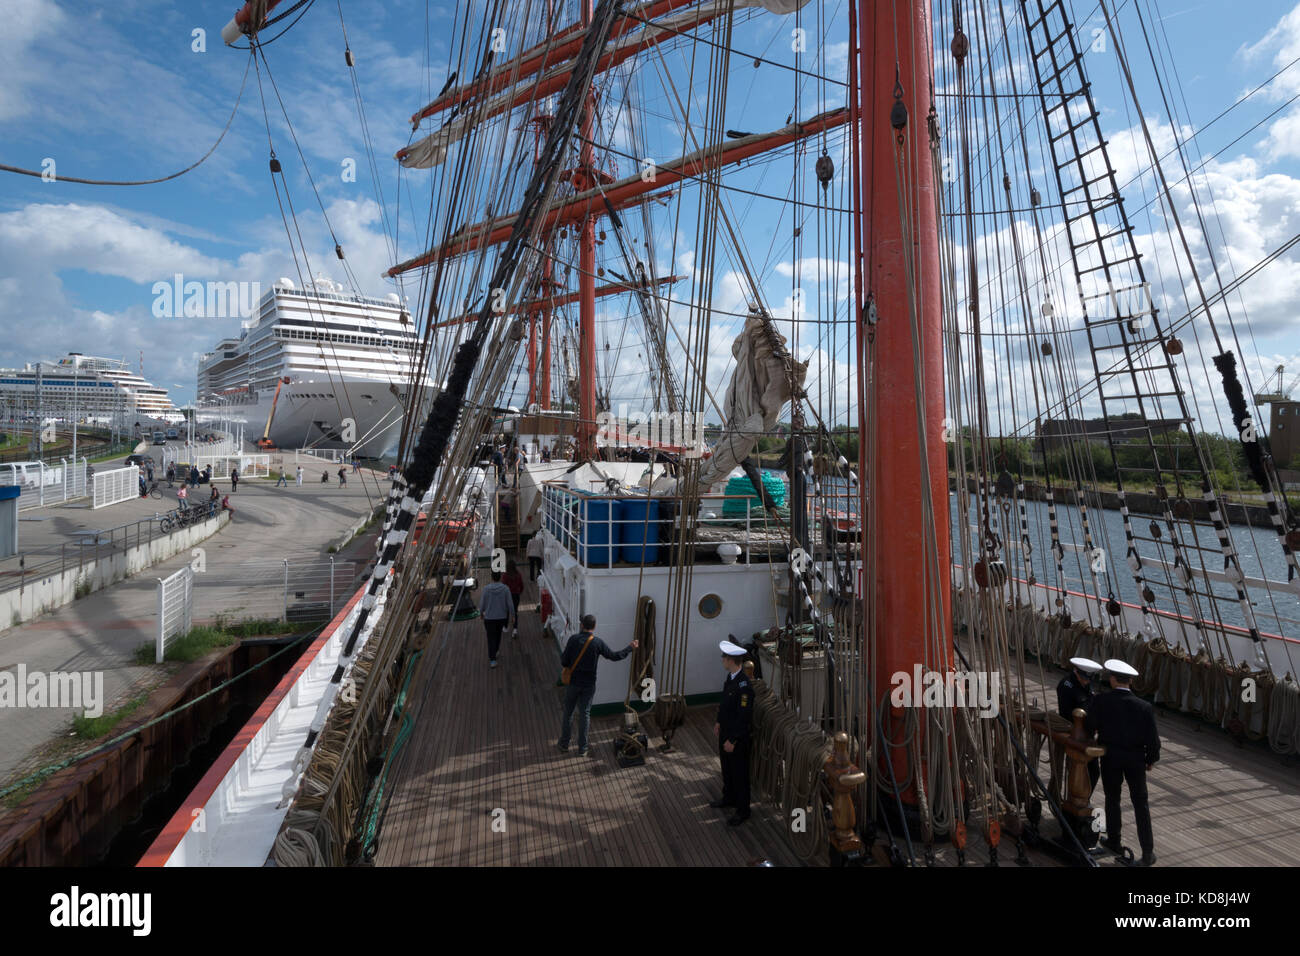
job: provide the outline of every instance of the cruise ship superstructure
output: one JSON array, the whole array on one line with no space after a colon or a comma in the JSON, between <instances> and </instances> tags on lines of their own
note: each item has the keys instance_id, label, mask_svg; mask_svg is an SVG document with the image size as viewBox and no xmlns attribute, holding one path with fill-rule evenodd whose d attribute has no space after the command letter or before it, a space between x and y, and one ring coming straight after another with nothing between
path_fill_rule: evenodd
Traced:
<instances>
[{"instance_id":1,"label":"cruise ship superstructure","mask_svg":"<svg viewBox=\"0 0 1300 956\"><path fill-rule=\"evenodd\" d=\"M39 368L39 406L43 417L77 418L82 420L105 419L113 415L125 414L144 420L178 422L184 417L169 398L167 390L151 383L130 368L127 361L72 352L60 360L30 363L21 369L0 369L0 399L12 415L32 414L37 406L37 388Z\"/></svg>"},{"instance_id":2,"label":"cruise ship superstructure","mask_svg":"<svg viewBox=\"0 0 1300 956\"><path fill-rule=\"evenodd\" d=\"M298 289L291 280L282 278L262 297L254 317L244 321L238 336L227 337L200 358L198 373L198 421L223 419L243 424L248 438L259 438L269 428L269 440L278 448L334 448L377 458L397 449L419 344L409 316L395 293L383 299L354 295L326 279L318 279L307 289ZM431 400L432 389L424 389L425 402Z\"/></svg>"}]
</instances>

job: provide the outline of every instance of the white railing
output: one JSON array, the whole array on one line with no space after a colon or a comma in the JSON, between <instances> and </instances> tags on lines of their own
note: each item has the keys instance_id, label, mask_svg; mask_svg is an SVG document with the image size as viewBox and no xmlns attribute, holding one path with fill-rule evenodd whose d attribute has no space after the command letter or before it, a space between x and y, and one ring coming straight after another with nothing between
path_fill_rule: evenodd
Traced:
<instances>
[{"instance_id":1,"label":"white railing","mask_svg":"<svg viewBox=\"0 0 1300 956\"><path fill-rule=\"evenodd\" d=\"M263 477L270 474L270 454L244 454L210 455L203 454L196 457L194 464L201 473L207 465L211 465L213 479L227 479L233 467L238 467L241 478Z\"/></svg>"},{"instance_id":2,"label":"white railing","mask_svg":"<svg viewBox=\"0 0 1300 956\"><path fill-rule=\"evenodd\" d=\"M648 497L643 494L612 496L580 494L556 482L543 485L542 526L583 567L612 567L624 563L655 563L660 549L669 543L659 530L681 527L681 498L669 496ZM742 545L744 564L750 563L750 530L764 528L764 511L752 495L701 495L697 523L718 528L735 528L736 544ZM743 503L743 513L726 514L727 501ZM733 504L733 513L741 510Z\"/></svg>"},{"instance_id":3,"label":"white railing","mask_svg":"<svg viewBox=\"0 0 1300 956\"><path fill-rule=\"evenodd\" d=\"M189 564L164 579L158 578L157 604L158 624L156 646L156 663L163 664L167 644L177 635L186 635L192 628L194 570Z\"/></svg>"},{"instance_id":4,"label":"white railing","mask_svg":"<svg viewBox=\"0 0 1300 956\"><path fill-rule=\"evenodd\" d=\"M92 483L93 487L92 509L96 509L132 499L139 496L139 469L134 466L96 472Z\"/></svg>"},{"instance_id":5,"label":"white railing","mask_svg":"<svg viewBox=\"0 0 1300 956\"><path fill-rule=\"evenodd\" d=\"M0 465L0 484L21 486L22 490L20 497L19 511L28 510L47 505L56 504L83 497L87 494L86 482L87 462L84 457L70 465L66 459L60 459L59 464L48 464L38 461L9 463Z\"/></svg>"},{"instance_id":6,"label":"white railing","mask_svg":"<svg viewBox=\"0 0 1300 956\"><path fill-rule=\"evenodd\" d=\"M342 464L345 460L344 450L337 449L315 448L300 448L294 450L294 461L298 462L306 458L316 460L323 460Z\"/></svg>"},{"instance_id":7,"label":"white railing","mask_svg":"<svg viewBox=\"0 0 1300 956\"><path fill-rule=\"evenodd\" d=\"M222 458L241 455L242 450L233 437L226 433L215 433L221 435L220 440L213 442L197 442L193 444L171 440L162 449L163 470L172 463L179 468L183 463L187 467L199 458L206 459Z\"/></svg>"}]
</instances>

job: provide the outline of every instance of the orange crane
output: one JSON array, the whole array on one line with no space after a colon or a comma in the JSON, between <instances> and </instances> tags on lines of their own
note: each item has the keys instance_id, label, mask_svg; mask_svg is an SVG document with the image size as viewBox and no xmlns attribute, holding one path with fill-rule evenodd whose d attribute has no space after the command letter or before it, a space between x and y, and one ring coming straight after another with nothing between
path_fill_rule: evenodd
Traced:
<instances>
[{"instance_id":1,"label":"orange crane","mask_svg":"<svg viewBox=\"0 0 1300 956\"><path fill-rule=\"evenodd\" d=\"M270 450L275 448L274 444L269 438L269 431L273 420L278 399L282 385L290 383L290 378L286 376L282 378L278 381L267 422L264 430L264 434L256 443L259 448L265 450Z\"/></svg>"}]
</instances>

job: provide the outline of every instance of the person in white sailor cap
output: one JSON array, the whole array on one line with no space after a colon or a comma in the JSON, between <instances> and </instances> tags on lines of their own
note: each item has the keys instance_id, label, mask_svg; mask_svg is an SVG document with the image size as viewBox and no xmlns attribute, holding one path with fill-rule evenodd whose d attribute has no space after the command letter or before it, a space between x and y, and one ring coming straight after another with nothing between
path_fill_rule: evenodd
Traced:
<instances>
[{"instance_id":1,"label":"person in white sailor cap","mask_svg":"<svg viewBox=\"0 0 1300 956\"><path fill-rule=\"evenodd\" d=\"M747 654L746 649L728 639L719 643L723 663L728 675L724 685L714 730L718 739L723 785L722 796L709 804L716 809L729 807L735 810L728 823L733 826L741 825L750 817L750 794L749 761L754 691L751 683L743 671L743 662Z\"/></svg>"},{"instance_id":2,"label":"person in white sailor cap","mask_svg":"<svg viewBox=\"0 0 1300 956\"><path fill-rule=\"evenodd\" d=\"M1160 742L1152 705L1131 692L1131 680L1139 674L1132 666L1118 659L1109 659L1102 664L1113 691L1097 696L1085 721L1086 731L1097 734L1099 743L1107 748L1101 760L1101 778L1105 795L1107 838L1103 844L1114 852L1121 853L1121 787L1126 781L1133 806L1142 856L1138 866L1150 866L1156 862L1145 773L1159 760Z\"/></svg>"},{"instance_id":3,"label":"person in white sailor cap","mask_svg":"<svg viewBox=\"0 0 1300 956\"><path fill-rule=\"evenodd\" d=\"M1095 696L1095 691L1092 685L1091 676L1102 669L1102 665L1086 657L1075 657L1070 659L1071 671L1057 684L1058 714L1072 723L1074 709L1080 709L1090 712ZM1098 758L1088 761L1087 767L1092 790L1094 790L1100 775L1100 766Z\"/></svg>"}]
</instances>

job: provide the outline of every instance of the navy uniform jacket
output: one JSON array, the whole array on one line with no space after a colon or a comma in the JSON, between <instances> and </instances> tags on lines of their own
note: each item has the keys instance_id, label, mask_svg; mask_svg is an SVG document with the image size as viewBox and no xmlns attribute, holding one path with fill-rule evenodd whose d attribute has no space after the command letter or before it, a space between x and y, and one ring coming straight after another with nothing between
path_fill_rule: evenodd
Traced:
<instances>
[{"instance_id":1,"label":"navy uniform jacket","mask_svg":"<svg viewBox=\"0 0 1300 956\"><path fill-rule=\"evenodd\" d=\"M1071 672L1059 682L1056 689L1058 701L1058 713L1068 720L1073 720L1073 710L1078 708L1087 711L1091 710L1095 698L1091 683L1087 686L1082 685L1075 674Z\"/></svg>"},{"instance_id":2,"label":"navy uniform jacket","mask_svg":"<svg viewBox=\"0 0 1300 956\"><path fill-rule=\"evenodd\" d=\"M716 722L720 725L719 738L723 742L730 741L737 745L749 740L751 727L754 697L753 685L743 671L733 676L729 674L724 686Z\"/></svg>"},{"instance_id":3,"label":"navy uniform jacket","mask_svg":"<svg viewBox=\"0 0 1300 956\"><path fill-rule=\"evenodd\" d=\"M1098 695L1095 699L1085 721L1086 731L1097 734L1099 743L1107 747L1107 754L1117 756L1140 756L1145 764L1154 764L1159 759L1160 743L1152 705L1128 690L1117 688L1109 693Z\"/></svg>"}]
</instances>

